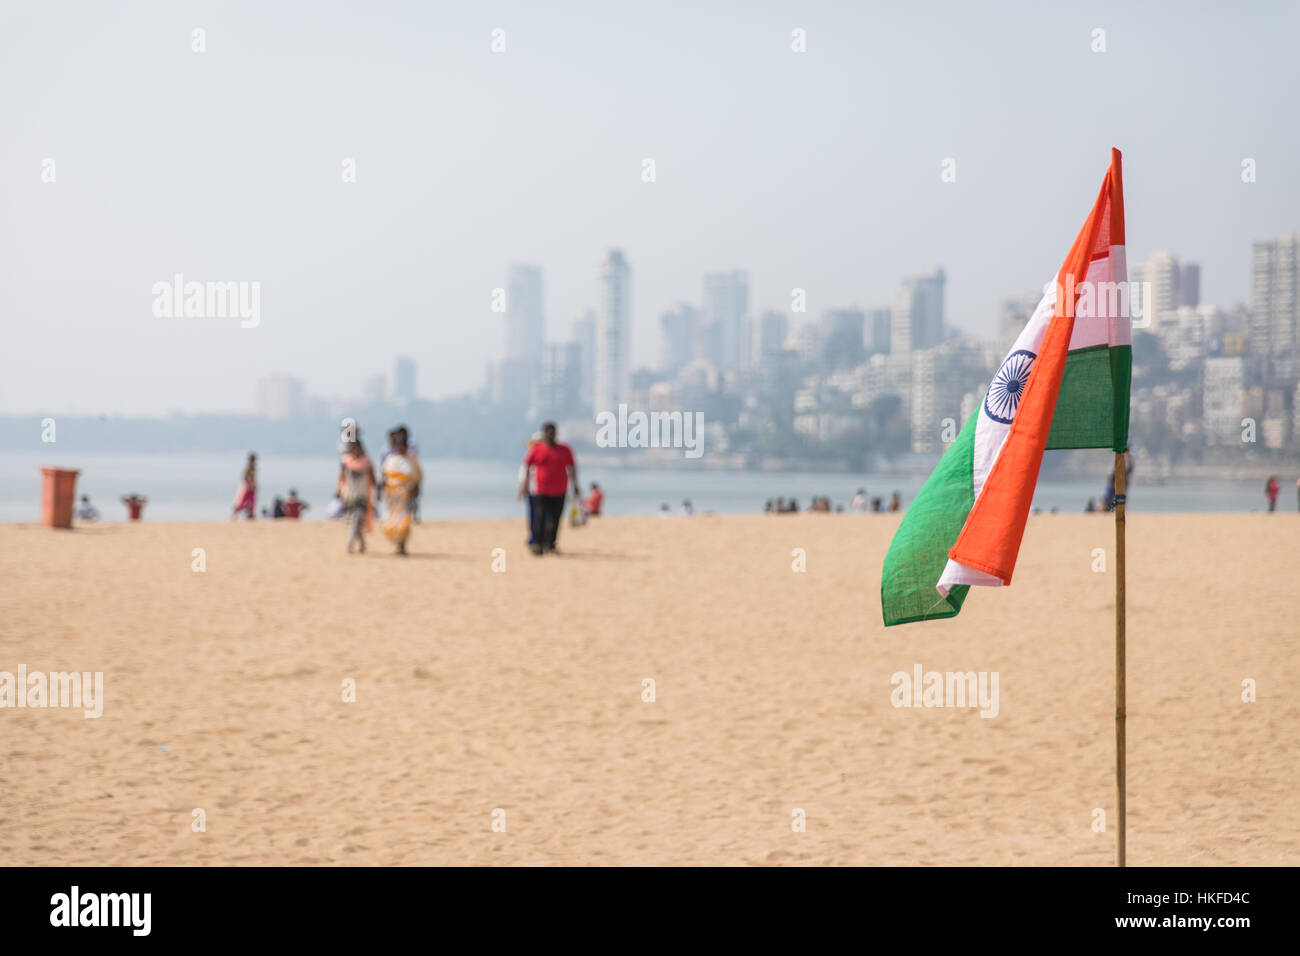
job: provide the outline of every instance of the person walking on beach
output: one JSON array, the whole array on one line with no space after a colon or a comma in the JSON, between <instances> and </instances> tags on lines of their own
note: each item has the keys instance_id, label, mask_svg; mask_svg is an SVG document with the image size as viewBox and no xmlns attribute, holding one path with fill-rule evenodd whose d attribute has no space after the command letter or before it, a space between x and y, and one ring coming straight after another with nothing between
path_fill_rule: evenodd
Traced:
<instances>
[{"instance_id":1,"label":"person walking on beach","mask_svg":"<svg viewBox=\"0 0 1300 956\"><path fill-rule=\"evenodd\" d=\"M1268 503L1268 512L1275 512L1278 496L1280 492L1280 486L1276 475L1271 475L1267 482L1265 492Z\"/></svg>"},{"instance_id":2,"label":"person walking on beach","mask_svg":"<svg viewBox=\"0 0 1300 956\"><path fill-rule=\"evenodd\" d=\"M80 520L93 521L99 519L99 511L92 505L88 496L83 494L80 500L80 504L76 511L76 518Z\"/></svg>"},{"instance_id":3,"label":"person walking on beach","mask_svg":"<svg viewBox=\"0 0 1300 956\"><path fill-rule=\"evenodd\" d=\"M537 491L535 477L529 475L529 467L526 463L520 465L518 480L521 486L526 486L526 493L517 497L526 497L527 503L526 513L528 536L527 545L531 550L537 542L535 510L537 506ZM526 443L528 452L544 438L540 431L534 433Z\"/></svg>"},{"instance_id":4,"label":"person walking on beach","mask_svg":"<svg viewBox=\"0 0 1300 956\"><path fill-rule=\"evenodd\" d=\"M243 511L250 521L255 518L256 484L256 454L250 451L241 482L235 498L232 514L232 521Z\"/></svg>"},{"instance_id":5,"label":"person walking on beach","mask_svg":"<svg viewBox=\"0 0 1300 956\"><path fill-rule=\"evenodd\" d=\"M396 554L405 555L412 522L411 503L411 491L421 483L422 473L418 460L409 453L408 436L405 428L399 427L392 434L392 450L381 463L385 491L383 524L386 536L396 545Z\"/></svg>"},{"instance_id":6,"label":"person walking on beach","mask_svg":"<svg viewBox=\"0 0 1300 956\"><path fill-rule=\"evenodd\" d=\"M342 503L342 510L348 521L349 531L347 550L349 554L353 553L353 545L357 543L360 554L366 550L363 534L372 531L376 484L373 466L358 438L349 443L342 454L337 493L337 497Z\"/></svg>"},{"instance_id":7,"label":"person walking on beach","mask_svg":"<svg viewBox=\"0 0 1300 956\"><path fill-rule=\"evenodd\" d=\"M529 477L536 475L537 503L534 513L532 554L557 553L556 542L566 494L570 481L576 494L579 488L575 458L569 446L556 441L557 429L553 422L546 422L542 429L543 440L531 447L523 462L527 471L518 491L520 499L527 493Z\"/></svg>"}]
</instances>

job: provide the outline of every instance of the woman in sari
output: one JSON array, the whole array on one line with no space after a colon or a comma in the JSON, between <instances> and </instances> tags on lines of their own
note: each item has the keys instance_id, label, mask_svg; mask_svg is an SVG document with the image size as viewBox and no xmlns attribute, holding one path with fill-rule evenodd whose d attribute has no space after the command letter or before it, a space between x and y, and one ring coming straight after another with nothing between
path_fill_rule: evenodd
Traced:
<instances>
[{"instance_id":1,"label":"woman in sari","mask_svg":"<svg viewBox=\"0 0 1300 956\"><path fill-rule=\"evenodd\" d=\"M343 514L347 516L349 527L347 551L352 554L354 541L359 547L359 552L364 553L366 549L363 533L370 533L372 529L375 497L375 479L373 466L358 438L350 442L341 457L337 494L342 503Z\"/></svg>"},{"instance_id":2,"label":"woman in sari","mask_svg":"<svg viewBox=\"0 0 1300 956\"><path fill-rule=\"evenodd\" d=\"M411 501L413 489L420 485L422 473L418 460L409 450L408 435L404 428L399 428L391 434L391 451L385 457L381 465L385 491L383 525L386 536L396 545L396 554L403 555L407 554L406 545L412 521Z\"/></svg>"},{"instance_id":3,"label":"woman in sari","mask_svg":"<svg viewBox=\"0 0 1300 956\"><path fill-rule=\"evenodd\" d=\"M232 521L241 511L245 512L248 519L253 519L255 515L256 485L256 457L255 453L249 453L248 459L241 483L235 498L232 514Z\"/></svg>"}]
</instances>

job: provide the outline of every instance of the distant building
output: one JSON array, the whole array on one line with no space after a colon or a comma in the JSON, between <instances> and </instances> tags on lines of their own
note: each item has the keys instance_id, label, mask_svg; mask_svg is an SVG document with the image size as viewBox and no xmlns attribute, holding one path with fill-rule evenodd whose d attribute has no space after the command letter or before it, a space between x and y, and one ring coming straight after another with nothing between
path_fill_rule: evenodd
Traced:
<instances>
[{"instance_id":1,"label":"distant building","mask_svg":"<svg viewBox=\"0 0 1300 956\"><path fill-rule=\"evenodd\" d=\"M869 354L888 354L891 349L891 335L892 313L891 309L887 307L879 307L867 310L865 321L865 334L864 349Z\"/></svg>"},{"instance_id":2,"label":"distant building","mask_svg":"<svg viewBox=\"0 0 1300 956\"><path fill-rule=\"evenodd\" d=\"M1228 326L1227 314L1216 306L1205 305L1196 307L1181 306L1165 316L1157 330L1157 337L1169 361L1170 368L1175 371L1182 370L1210 353L1212 341L1222 337Z\"/></svg>"},{"instance_id":3,"label":"distant building","mask_svg":"<svg viewBox=\"0 0 1300 956\"><path fill-rule=\"evenodd\" d=\"M1297 353L1300 340L1300 232L1272 240L1255 242L1252 249L1252 289L1251 316L1246 338L1248 354L1266 358L1266 374L1277 379L1293 381L1300 370L1300 357Z\"/></svg>"},{"instance_id":4,"label":"distant building","mask_svg":"<svg viewBox=\"0 0 1300 956\"><path fill-rule=\"evenodd\" d=\"M930 453L945 450L944 437L953 438L963 423L963 409L971 406L966 396L983 385L989 371L983 350L974 344L960 339L955 339L933 348L911 351L911 399L909 409L912 451L920 453Z\"/></svg>"},{"instance_id":5,"label":"distant building","mask_svg":"<svg viewBox=\"0 0 1300 956\"><path fill-rule=\"evenodd\" d=\"M533 418L544 418L563 419L578 416L581 405L581 351L579 342L546 344L543 348L541 366L532 404Z\"/></svg>"},{"instance_id":6,"label":"distant building","mask_svg":"<svg viewBox=\"0 0 1300 956\"><path fill-rule=\"evenodd\" d=\"M1300 382L1294 388L1292 399L1292 407L1293 411L1292 424L1292 436L1300 436Z\"/></svg>"},{"instance_id":7,"label":"distant building","mask_svg":"<svg viewBox=\"0 0 1300 956\"><path fill-rule=\"evenodd\" d=\"M1229 445L1240 444L1241 438L1245 376L1245 358L1241 356L1209 357L1205 363L1203 373L1203 425L1206 443L1210 445Z\"/></svg>"},{"instance_id":8,"label":"distant building","mask_svg":"<svg viewBox=\"0 0 1300 956\"><path fill-rule=\"evenodd\" d=\"M505 322L505 355L507 359L540 361L545 338L545 322L542 304L542 273L539 267L512 264L508 276Z\"/></svg>"},{"instance_id":9,"label":"distant building","mask_svg":"<svg viewBox=\"0 0 1300 956\"><path fill-rule=\"evenodd\" d=\"M495 371L493 393L498 405L522 412L529 406L542 363L542 347L546 340L546 320L542 312L542 271L534 265L511 265L506 281L506 323L503 330L507 356Z\"/></svg>"},{"instance_id":10,"label":"distant building","mask_svg":"<svg viewBox=\"0 0 1300 956\"><path fill-rule=\"evenodd\" d=\"M576 343L579 349L579 359L580 379L579 386L581 407L588 409L592 407L595 375L596 337L596 319L594 311L588 310L585 314L573 321L571 335L572 341Z\"/></svg>"},{"instance_id":11,"label":"distant building","mask_svg":"<svg viewBox=\"0 0 1300 956\"><path fill-rule=\"evenodd\" d=\"M745 271L735 270L730 272L706 274L704 278L701 322L708 350L704 356L712 361L722 371L744 370L749 367L748 290L748 275Z\"/></svg>"},{"instance_id":12,"label":"distant building","mask_svg":"<svg viewBox=\"0 0 1300 956\"><path fill-rule=\"evenodd\" d=\"M1130 268L1129 283L1148 283L1150 287L1151 301L1142 303L1149 317L1149 323L1143 331L1156 333L1163 322L1181 307L1197 307L1200 303L1200 267L1196 264L1179 260L1166 250L1154 253L1145 263Z\"/></svg>"},{"instance_id":13,"label":"distant building","mask_svg":"<svg viewBox=\"0 0 1300 956\"><path fill-rule=\"evenodd\" d=\"M417 396L417 370L416 363L408 357L403 356L396 359L394 365L394 396L397 401L407 403L415 400Z\"/></svg>"},{"instance_id":14,"label":"distant building","mask_svg":"<svg viewBox=\"0 0 1300 956\"><path fill-rule=\"evenodd\" d=\"M298 417L304 409L304 388L301 380L285 375L272 375L258 380L256 391L256 410L258 415L275 420L285 420Z\"/></svg>"},{"instance_id":15,"label":"distant building","mask_svg":"<svg viewBox=\"0 0 1300 956\"><path fill-rule=\"evenodd\" d=\"M797 352L802 361L814 363L820 362L823 352L825 328L822 324L811 321L806 321L795 329L790 338L791 345Z\"/></svg>"},{"instance_id":16,"label":"distant building","mask_svg":"<svg viewBox=\"0 0 1300 956\"><path fill-rule=\"evenodd\" d=\"M595 411L614 410L630 389L629 367L631 342L630 329L630 269L622 251L610 250L603 261L600 270L600 300L597 316L593 403Z\"/></svg>"},{"instance_id":17,"label":"distant building","mask_svg":"<svg viewBox=\"0 0 1300 956\"><path fill-rule=\"evenodd\" d=\"M697 357L697 347L699 319L699 311L687 303L679 303L673 310L663 313L659 318L660 334L659 370L669 377L675 377L683 368Z\"/></svg>"},{"instance_id":18,"label":"distant building","mask_svg":"<svg viewBox=\"0 0 1300 956\"><path fill-rule=\"evenodd\" d=\"M768 310L760 316L754 328L752 363L759 366L784 350L789 333L789 319L784 313Z\"/></svg>"},{"instance_id":19,"label":"distant building","mask_svg":"<svg viewBox=\"0 0 1300 956\"><path fill-rule=\"evenodd\" d=\"M900 354L931 348L941 343L944 337L944 294L946 278L942 269L937 267L929 273L905 279L895 296L891 316L891 353Z\"/></svg>"},{"instance_id":20,"label":"distant building","mask_svg":"<svg viewBox=\"0 0 1300 956\"><path fill-rule=\"evenodd\" d=\"M865 360L864 344L865 314L861 309L832 309L823 313L820 364L825 371L855 367Z\"/></svg>"}]
</instances>

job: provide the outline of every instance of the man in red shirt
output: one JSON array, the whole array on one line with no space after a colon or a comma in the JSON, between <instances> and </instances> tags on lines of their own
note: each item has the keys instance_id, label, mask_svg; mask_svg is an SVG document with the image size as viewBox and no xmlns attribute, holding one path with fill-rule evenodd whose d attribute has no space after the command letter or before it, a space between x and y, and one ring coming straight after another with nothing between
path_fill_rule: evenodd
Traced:
<instances>
[{"instance_id":1,"label":"man in red shirt","mask_svg":"<svg viewBox=\"0 0 1300 956\"><path fill-rule=\"evenodd\" d=\"M547 552L556 553L556 539L563 512L565 498L570 481L576 495L579 489L575 459L569 446L556 441L557 428L553 421L543 424L543 440L531 446L524 460L524 473L519 490L520 499L528 493L530 476L535 478L535 494L536 506L533 511L533 541L531 549L536 556Z\"/></svg>"}]
</instances>

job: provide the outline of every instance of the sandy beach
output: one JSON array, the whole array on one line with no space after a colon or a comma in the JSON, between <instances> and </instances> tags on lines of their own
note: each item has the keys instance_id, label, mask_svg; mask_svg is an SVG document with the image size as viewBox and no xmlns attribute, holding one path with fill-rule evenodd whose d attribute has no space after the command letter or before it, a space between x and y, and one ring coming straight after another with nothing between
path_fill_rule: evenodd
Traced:
<instances>
[{"instance_id":1,"label":"sandy beach","mask_svg":"<svg viewBox=\"0 0 1300 956\"><path fill-rule=\"evenodd\" d=\"M96 524L61 533L35 525L0 525L0 671L103 671L103 715L91 720L76 708L0 709L0 839L9 865L102 864L674 864L1113 865L1114 832L1093 831L1095 807L1114 815L1113 666L1113 524L1108 516L1032 516L1012 588L974 592L957 619L884 629L879 612L879 571L897 516L793 516L607 519L561 533L562 556L534 559L523 546L523 521L427 522L416 529L409 559L396 559L378 534L364 558L344 554L345 529L330 523ZM1130 865L1300 863L1300 627L1290 601L1300 552L1297 515L1135 516L1129 516L1128 778ZM997 672L998 713L986 720L973 708L893 707L891 674L923 670ZM807 572L792 572L792 549L804 549ZM1242 702L1244 679L1257 682L1257 702ZM1107 571L1094 572L1094 548L1106 549ZM505 549L505 571L493 571L495 548ZM206 831L192 830L195 808L203 809ZM355 702L343 701L344 681L355 681ZM192 570L201 547L207 570Z\"/></svg>"}]
</instances>

